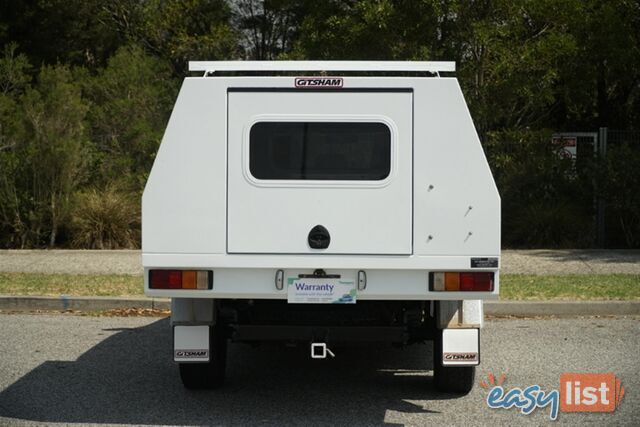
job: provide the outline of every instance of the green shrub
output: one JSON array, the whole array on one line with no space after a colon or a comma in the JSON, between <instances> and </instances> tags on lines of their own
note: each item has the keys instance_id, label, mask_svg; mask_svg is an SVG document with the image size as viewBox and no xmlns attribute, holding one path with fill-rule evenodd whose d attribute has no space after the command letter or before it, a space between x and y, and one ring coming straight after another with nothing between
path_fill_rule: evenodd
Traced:
<instances>
[{"instance_id":1,"label":"green shrub","mask_svg":"<svg viewBox=\"0 0 640 427\"><path fill-rule=\"evenodd\" d=\"M606 246L611 247L617 247L640 248L640 144L623 141L617 144L610 144L605 158L598 169L598 183L597 194L605 201L606 207L605 217L606 221Z\"/></svg>"},{"instance_id":2,"label":"green shrub","mask_svg":"<svg viewBox=\"0 0 640 427\"><path fill-rule=\"evenodd\" d=\"M551 144L551 131L510 130L490 133L484 145L502 200L502 244L507 247L587 247L592 245L594 238L592 179L572 162L559 154L560 147Z\"/></svg>"}]
</instances>

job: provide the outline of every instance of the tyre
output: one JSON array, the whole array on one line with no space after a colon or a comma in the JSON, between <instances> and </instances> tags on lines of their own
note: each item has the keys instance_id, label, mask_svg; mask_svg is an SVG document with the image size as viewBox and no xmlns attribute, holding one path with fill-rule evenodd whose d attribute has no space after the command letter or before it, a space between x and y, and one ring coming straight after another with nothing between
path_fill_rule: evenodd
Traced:
<instances>
[{"instance_id":1,"label":"tyre","mask_svg":"<svg viewBox=\"0 0 640 427\"><path fill-rule=\"evenodd\" d=\"M190 389L210 389L217 388L223 385L225 376L227 353L227 334L224 326L220 324L211 327L210 346L210 361L206 363L180 363L179 366L180 377L185 388Z\"/></svg>"},{"instance_id":2,"label":"tyre","mask_svg":"<svg viewBox=\"0 0 640 427\"><path fill-rule=\"evenodd\" d=\"M437 329L433 343L434 382L437 390L442 392L459 394L464 395L468 394L473 388L475 377L475 366L467 367L446 367L442 365L441 354L442 356L442 330Z\"/></svg>"}]
</instances>

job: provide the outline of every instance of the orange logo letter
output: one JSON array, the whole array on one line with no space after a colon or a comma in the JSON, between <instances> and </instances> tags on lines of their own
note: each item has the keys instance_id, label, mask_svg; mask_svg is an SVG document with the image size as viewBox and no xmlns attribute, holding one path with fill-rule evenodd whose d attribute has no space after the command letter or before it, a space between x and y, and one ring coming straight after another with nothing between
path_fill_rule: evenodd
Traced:
<instances>
[{"instance_id":1,"label":"orange logo letter","mask_svg":"<svg viewBox=\"0 0 640 427\"><path fill-rule=\"evenodd\" d=\"M560 375L560 407L562 412L613 412L619 405L624 394L624 390L619 379L612 373L603 373L599 374L587 373L565 373Z\"/></svg>"}]
</instances>

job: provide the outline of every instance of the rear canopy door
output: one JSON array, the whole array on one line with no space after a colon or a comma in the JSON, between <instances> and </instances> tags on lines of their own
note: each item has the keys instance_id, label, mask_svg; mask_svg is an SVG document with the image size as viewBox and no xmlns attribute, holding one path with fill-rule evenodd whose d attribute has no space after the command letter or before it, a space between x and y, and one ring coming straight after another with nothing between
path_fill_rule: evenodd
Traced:
<instances>
[{"instance_id":1,"label":"rear canopy door","mask_svg":"<svg viewBox=\"0 0 640 427\"><path fill-rule=\"evenodd\" d=\"M347 91L232 91L228 92L228 253L284 254L364 254L399 255L412 253L412 95L411 91L385 92Z\"/></svg>"}]
</instances>

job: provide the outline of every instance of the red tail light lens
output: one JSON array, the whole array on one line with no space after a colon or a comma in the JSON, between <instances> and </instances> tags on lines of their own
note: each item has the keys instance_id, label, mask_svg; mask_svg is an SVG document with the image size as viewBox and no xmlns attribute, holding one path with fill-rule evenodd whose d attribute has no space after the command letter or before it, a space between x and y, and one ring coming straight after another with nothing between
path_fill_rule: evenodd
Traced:
<instances>
[{"instance_id":1,"label":"red tail light lens","mask_svg":"<svg viewBox=\"0 0 640 427\"><path fill-rule=\"evenodd\" d=\"M170 270L150 270L150 288L157 289L169 289L169 276Z\"/></svg>"},{"instance_id":2,"label":"red tail light lens","mask_svg":"<svg viewBox=\"0 0 640 427\"><path fill-rule=\"evenodd\" d=\"M460 273L460 291L493 291L493 273Z\"/></svg>"},{"instance_id":3,"label":"red tail light lens","mask_svg":"<svg viewBox=\"0 0 640 427\"><path fill-rule=\"evenodd\" d=\"M472 291L474 287L475 283L474 273L460 273L460 290L463 291Z\"/></svg>"},{"instance_id":4,"label":"red tail light lens","mask_svg":"<svg viewBox=\"0 0 640 427\"><path fill-rule=\"evenodd\" d=\"M180 289L182 286L182 271L180 271L170 270L168 276L168 287L171 289Z\"/></svg>"},{"instance_id":5,"label":"red tail light lens","mask_svg":"<svg viewBox=\"0 0 640 427\"><path fill-rule=\"evenodd\" d=\"M494 288L494 272L447 272L445 273L437 272L431 274L430 287L432 291L462 291L491 292Z\"/></svg>"},{"instance_id":6,"label":"red tail light lens","mask_svg":"<svg viewBox=\"0 0 640 427\"><path fill-rule=\"evenodd\" d=\"M165 270L155 269L149 271L149 287L153 289L196 289L203 290L212 289L213 283L213 271L209 270Z\"/></svg>"}]
</instances>

